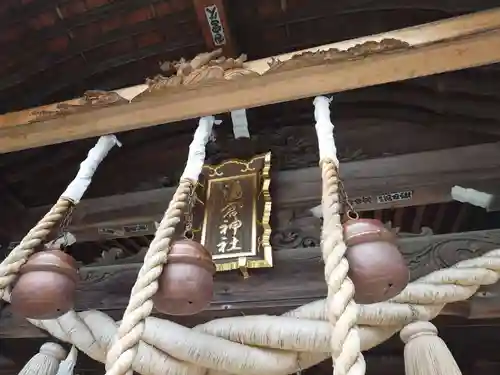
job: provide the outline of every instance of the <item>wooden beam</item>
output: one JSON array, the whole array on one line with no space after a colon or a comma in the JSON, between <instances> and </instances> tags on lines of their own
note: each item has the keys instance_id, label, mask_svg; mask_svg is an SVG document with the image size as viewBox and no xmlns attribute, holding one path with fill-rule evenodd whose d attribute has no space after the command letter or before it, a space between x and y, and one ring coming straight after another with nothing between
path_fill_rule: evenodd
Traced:
<instances>
[{"instance_id":1,"label":"wooden beam","mask_svg":"<svg viewBox=\"0 0 500 375\"><path fill-rule=\"evenodd\" d=\"M201 320L224 314L232 315L260 309L260 313L272 313L273 309L290 309L326 296L326 288L322 268L320 248L296 248L279 250L274 252L275 265L273 269L253 270L249 279L244 280L238 272L220 273L216 275L213 301L209 309L195 318ZM412 280L440 268L444 265L451 265L462 259L475 257L500 246L500 229L474 232L429 236L420 236L401 238L399 242L400 248L410 267ZM77 293L77 310L97 309L107 311L113 311L117 316L127 306L129 294L142 263L138 259L137 263L96 267L83 267L80 272L82 280ZM43 333L12 315L10 310L7 306L0 314L0 338L29 337L38 337ZM475 318L468 313L475 309L459 304L446 310L446 314L459 315ZM484 303L487 297L472 299L472 303ZM290 283L292 277L302 282ZM188 325L190 321L180 320Z\"/></svg>"},{"instance_id":2,"label":"wooden beam","mask_svg":"<svg viewBox=\"0 0 500 375\"><path fill-rule=\"evenodd\" d=\"M343 50L368 40L379 41L385 38L395 38L406 42L410 47L376 53L380 44L375 43L376 47L365 46L368 50L353 57L348 51L346 57L322 62L316 60L312 66L306 60L287 69L255 77L247 77L210 84L200 84L182 87L145 98L131 99L147 88L143 85L116 91L121 97L133 100L120 100L108 107L85 111L41 122L33 122L40 110L53 111L60 104L3 115L0 119L0 149L1 153L140 128L191 118L309 97L462 69L500 62L500 7L492 10L377 35L318 47L319 49L336 48ZM259 74L266 71L268 59L247 63L247 68ZM61 103L65 105L79 101ZM281 56L285 60L291 56Z\"/></svg>"},{"instance_id":3,"label":"wooden beam","mask_svg":"<svg viewBox=\"0 0 500 375\"><path fill-rule=\"evenodd\" d=\"M451 188L458 184L484 189L500 185L500 142L442 150L342 163L341 173L349 198L360 211L375 210L408 206L425 205L452 201ZM161 218L176 188L163 188L159 189L100 198L83 200L76 208L69 230L77 237L79 242L100 240L108 238L135 236L153 234L155 230L154 222ZM307 168L298 170L278 172L272 176L271 188L275 213L298 206L308 210L321 202L321 185L319 168ZM1 218L2 227L10 230L13 241L18 241L50 208L45 206L32 209L28 215L24 214L16 218L10 215ZM401 199L394 199L389 193L412 192ZM143 225L143 230L127 230L127 226L134 226L138 224Z\"/></svg>"}]
</instances>

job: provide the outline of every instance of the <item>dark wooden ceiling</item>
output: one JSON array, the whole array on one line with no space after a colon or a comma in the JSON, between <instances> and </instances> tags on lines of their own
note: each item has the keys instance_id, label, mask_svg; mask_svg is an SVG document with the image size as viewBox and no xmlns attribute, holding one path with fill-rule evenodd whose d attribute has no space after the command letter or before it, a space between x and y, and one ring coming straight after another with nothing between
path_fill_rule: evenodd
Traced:
<instances>
[{"instance_id":1,"label":"dark wooden ceiling","mask_svg":"<svg viewBox=\"0 0 500 375\"><path fill-rule=\"evenodd\" d=\"M157 73L159 61L191 56L206 49L192 0L4 0L0 6L0 48L4 51L0 57L0 110L6 111L33 106L76 96L89 89L111 89L143 82L145 77ZM319 0L225 0L225 6L237 51L247 53L251 59L263 57L321 44L367 35L441 19L497 6L497 0L459 0L455 1L413 0L402 2L394 0L343 0L334 2Z\"/></svg>"},{"instance_id":2,"label":"dark wooden ceiling","mask_svg":"<svg viewBox=\"0 0 500 375\"><path fill-rule=\"evenodd\" d=\"M4 0L0 6L0 46L5 53L0 54L0 111L9 111L79 96L87 89L112 89L144 82L146 77L159 73L159 62L193 56L206 49L192 0ZM333 113L343 160L353 160L497 141L500 134L500 114L498 110L500 65L490 66L336 94ZM428 22L498 6L498 0L410 0L403 3L395 0L343 0L335 2L320 0L225 0L225 6L237 52L245 52L253 59L312 46ZM113 151L99 170L87 197L102 196L175 184L183 166L196 121L192 120L119 134L124 147ZM96 139L74 142L0 155L0 193L9 196L21 206L31 207L53 202L76 173L78 165ZM272 150L274 154L273 167L279 169L301 168L316 164L316 147L311 100L304 100L248 110L254 152ZM225 122L216 129L217 141L209 146L210 160L216 160L233 152L230 117L224 115Z\"/></svg>"},{"instance_id":3,"label":"dark wooden ceiling","mask_svg":"<svg viewBox=\"0 0 500 375\"><path fill-rule=\"evenodd\" d=\"M109 90L144 82L145 78L159 73L159 62L193 56L207 49L191 0L2 0L0 6L0 112L6 112L76 97L90 89ZM337 94L333 106L333 114L342 160L356 160L489 142L500 141L499 81L500 66L495 65ZM252 59L428 22L498 6L500 0L337 0L226 0L225 5L237 53L244 52ZM196 122L192 120L119 134L123 149L114 149L98 171L87 197L102 196L173 185L180 174ZM52 203L75 175L79 164L96 139L88 139L35 149L0 155L0 198L7 196L21 207L32 207ZM305 100L248 110L253 152L273 150L273 169L290 169L311 166L318 162L311 100ZM498 344L498 326L493 329L491 321L488 327L469 329L474 348L468 357L462 356L471 345L460 341L466 331L462 328L443 334L453 345L458 358L497 359L487 348ZM216 129L217 141L209 146L209 160L215 161L235 151L229 116L223 115L224 123ZM452 218L458 213L458 203L448 205L446 227L438 228L440 233L483 228L491 223L483 210L472 208L464 226L452 229ZM134 251L148 245L149 238L133 238L90 246L100 251L112 247L125 247ZM17 363L22 363L35 352L39 343L33 342L27 350L20 347L25 342L9 343L10 355L26 356ZM401 345L393 340L379 348L375 354L401 356ZM436 207L426 207L425 225L434 221ZM388 220L394 212L381 212ZM414 208L406 210L408 217L414 213ZM89 263L95 254L88 250ZM93 363L89 370L96 371Z\"/></svg>"}]
</instances>

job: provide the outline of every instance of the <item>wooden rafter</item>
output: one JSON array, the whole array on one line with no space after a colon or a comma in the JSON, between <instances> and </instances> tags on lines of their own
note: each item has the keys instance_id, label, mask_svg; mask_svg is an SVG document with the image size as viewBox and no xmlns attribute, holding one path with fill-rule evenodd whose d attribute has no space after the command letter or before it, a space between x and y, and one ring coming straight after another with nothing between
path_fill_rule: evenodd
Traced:
<instances>
[{"instance_id":1,"label":"wooden rafter","mask_svg":"<svg viewBox=\"0 0 500 375\"><path fill-rule=\"evenodd\" d=\"M500 62L500 7L492 10L363 38L322 46L314 50L336 48L343 50L369 40L379 41L385 38L395 38L407 43L409 47L380 53L373 53L350 59L342 59L309 66L300 66L255 77L249 77L211 84L186 86L179 90L112 106L69 115L64 117L35 123L33 109L4 115L0 119L0 152L7 152L127 130L136 129L184 119L225 112L236 109L253 107L391 82ZM246 67L260 74L266 71L268 59L248 63ZM130 92L140 92L146 90L143 85L116 91L120 95L130 99ZM290 54L278 57L282 60L290 59ZM51 110L55 105L36 109Z\"/></svg>"}]
</instances>

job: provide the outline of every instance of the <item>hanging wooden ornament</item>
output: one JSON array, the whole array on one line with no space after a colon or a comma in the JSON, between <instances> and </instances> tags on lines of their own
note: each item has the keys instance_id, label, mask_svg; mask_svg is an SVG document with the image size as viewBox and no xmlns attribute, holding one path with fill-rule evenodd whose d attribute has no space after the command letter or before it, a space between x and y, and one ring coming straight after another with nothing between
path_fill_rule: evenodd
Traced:
<instances>
[{"instance_id":1,"label":"hanging wooden ornament","mask_svg":"<svg viewBox=\"0 0 500 375\"><path fill-rule=\"evenodd\" d=\"M215 274L216 268L209 251L199 243L190 239L185 239L174 242L168 256L168 260L159 279L159 290L153 298L154 304L157 310L163 313L171 315L192 315L202 311L205 307L209 305L213 295L213 275Z\"/></svg>"},{"instance_id":2,"label":"hanging wooden ornament","mask_svg":"<svg viewBox=\"0 0 500 375\"><path fill-rule=\"evenodd\" d=\"M11 308L17 314L26 318L37 319L54 319L60 317L74 307L76 289L79 277L78 273L77 264L74 258L57 248L54 248L36 253L30 257L26 263L21 267L18 278L15 283L11 293Z\"/></svg>"},{"instance_id":3,"label":"hanging wooden ornament","mask_svg":"<svg viewBox=\"0 0 500 375\"><path fill-rule=\"evenodd\" d=\"M346 255L349 265L349 276L355 286L355 301L364 304L369 304L384 301L394 297L404 289L409 281L409 270L403 257L396 244L396 236L389 230L385 228L382 222L372 219L352 219L344 223L344 239L348 248Z\"/></svg>"}]
</instances>

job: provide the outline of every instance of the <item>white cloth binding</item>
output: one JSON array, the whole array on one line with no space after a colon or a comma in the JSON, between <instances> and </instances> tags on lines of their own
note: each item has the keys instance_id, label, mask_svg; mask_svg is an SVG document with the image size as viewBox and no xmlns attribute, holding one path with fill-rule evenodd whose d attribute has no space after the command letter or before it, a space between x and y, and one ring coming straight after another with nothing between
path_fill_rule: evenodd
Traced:
<instances>
[{"instance_id":1,"label":"white cloth binding","mask_svg":"<svg viewBox=\"0 0 500 375\"><path fill-rule=\"evenodd\" d=\"M495 197L494 195L486 192L479 191L475 189L471 188L463 188L465 187L454 185L451 190L451 197L455 200L464 203L468 203L475 206L483 208L487 210L494 201Z\"/></svg>"},{"instance_id":2,"label":"white cloth binding","mask_svg":"<svg viewBox=\"0 0 500 375\"><path fill-rule=\"evenodd\" d=\"M198 126L193 137L193 139L189 147L189 152L186 166L180 180L189 179L193 181L197 181L202 170L204 164L206 152L205 148L211 136L214 123L218 124L222 121L216 121L214 116L208 116L200 118Z\"/></svg>"},{"instance_id":3,"label":"white cloth binding","mask_svg":"<svg viewBox=\"0 0 500 375\"><path fill-rule=\"evenodd\" d=\"M81 163L77 175L61 196L61 198L69 199L76 204L80 201L91 182L93 176L98 166L107 155L110 150L117 144L121 148L121 144L113 134L100 137L96 145L90 150L86 159Z\"/></svg>"},{"instance_id":4,"label":"white cloth binding","mask_svg":"<svg viewBox=\"0 0 500 375\"><path fill-rule=\"evenodd\" d=\"M244 108L239 110L235 110L231 112L231 117L233 125L233 133L235 139L244 138L250 138L248 127L248 121L246 111Z\"/></svg>"},{"instance_id":5,"label":"white cloth binding","mask_svg":"<svg viewBox=\"0 0 500 375\"><path fill-rule=\"evenodd\" d=\"M318 138L319 152L319 159L322 160L328 159L332 160L338 165L337 152L333 135L334 126L330 118L330 105L331 99L323 96L319 96L314 99L313 103L315 107L314 115L317 124L315 125Z\"/></svg>"}]
</instances>

